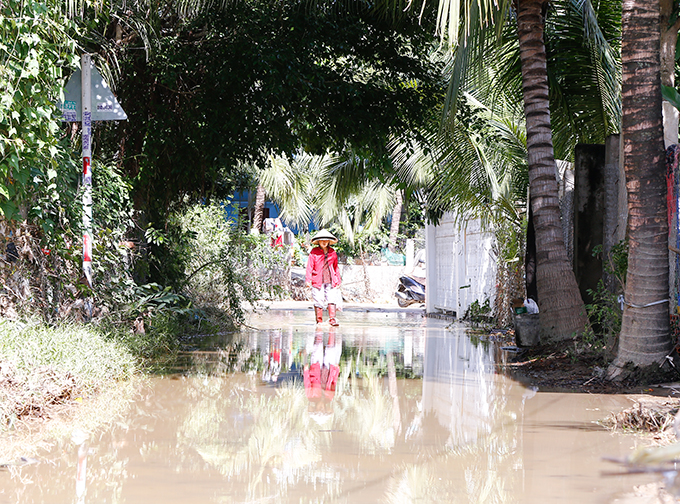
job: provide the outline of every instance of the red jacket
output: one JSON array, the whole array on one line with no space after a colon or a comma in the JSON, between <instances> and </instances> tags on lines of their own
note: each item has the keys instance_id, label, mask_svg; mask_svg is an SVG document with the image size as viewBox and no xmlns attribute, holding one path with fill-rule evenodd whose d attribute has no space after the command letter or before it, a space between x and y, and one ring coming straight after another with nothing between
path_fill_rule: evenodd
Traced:
<instances>
[{"instance_id":1,"label":"red jacket","mask_svg":"<svg viewBox=\"0 0 680 504\"><path fill-rule=\"evenodd\" d=\"M322 273L324 261L324 252L319 246L312 248L307 263L306 276L305 283L311 283L312 287L319 288L322 286ZM332 287L338 287L341 282L341 278L338 272L338 259L337 254L332 247L328 247L328 261L331 278L331 283Z\"/></svg>"}]
</instances>

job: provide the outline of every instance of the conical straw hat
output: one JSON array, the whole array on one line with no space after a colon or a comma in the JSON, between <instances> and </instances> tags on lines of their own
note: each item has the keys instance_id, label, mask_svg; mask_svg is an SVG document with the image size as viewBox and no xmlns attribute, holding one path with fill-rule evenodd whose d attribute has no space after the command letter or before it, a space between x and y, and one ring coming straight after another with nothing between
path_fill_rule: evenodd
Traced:
<instances>
[{"instance_id":1,"label":"conical straw hat","mask_svg":"<svg viewBox=\"0 0 680 504\"><path fill-rule=\"evenodd\" d=\"M318 232L311 240L312 244L316 244L320 240L328 240L332 244L338 243L338 240L332 233L327 230L323 229Z\"/></svg>"}]
</instances>

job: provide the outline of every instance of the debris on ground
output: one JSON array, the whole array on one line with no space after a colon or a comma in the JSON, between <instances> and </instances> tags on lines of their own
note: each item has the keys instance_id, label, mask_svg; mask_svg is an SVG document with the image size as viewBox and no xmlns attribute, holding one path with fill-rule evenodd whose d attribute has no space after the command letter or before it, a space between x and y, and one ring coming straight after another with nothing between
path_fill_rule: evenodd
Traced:
<instances>
[{"instance_id":1,"label":"debris on ground","mask_svg":"<svg viewBox=\"0 0 680 504\"><path fill-rule=\"evenodd\" d=\"M624 431L639 432L651 434L653 439L663 444L668 444L675 441L676 437L674 426L675 417L680 407L680 399L668 397L660 397L640 395L635 397L633 406L617 413L613 413L601 423L612 431Z\"/></svg>"},{"instance_id":2,"label":"debris on ground","mask_svg":"<svg viewBox=\"0 0 680 504\"><path fill-rule=\"evenodd\" d=\"M69 373L60 373L49 366L41 366L31 376L25 377L9 362L0 362L0 430L9 426L14 422L26 418L36 419L49 417L49 408L53 406L62 405L78 397L80 392L74 376Z\"/></svg>"}]
</instances>

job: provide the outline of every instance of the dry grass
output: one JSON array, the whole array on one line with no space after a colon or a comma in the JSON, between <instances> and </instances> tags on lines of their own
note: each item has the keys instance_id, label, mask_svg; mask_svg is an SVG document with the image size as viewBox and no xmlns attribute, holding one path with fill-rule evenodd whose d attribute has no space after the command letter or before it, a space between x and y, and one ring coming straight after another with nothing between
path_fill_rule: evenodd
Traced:
<instances>
[{"instance_id":1,"label":"dry grass","mask_svg":"<svg viewBox=\"0 0 680 504\"><path fill-rule=\"evenodd\" d=\"M63 446L76 441L72 439L75 435L88 437L93 433L118 420L127 410L144 380L134 379L125 382L113 383L96 394L87 395L67 402L59 402L44 406L40 416L28 415L16 420L12 429L5 432L0 436L0 466L17 464L22 465L22 459L40 459L54 446Z\"/></svg>"},{"instance_id":2,"label":"dry grass","mask_svg":"<svg viewBox=\"0 0 680 504\"><path fill-rule=\"evenodd\" d=\"M613 413L601 423L613 431L623 431L646 434L659 444L670 444L676 440L676 434L673 428L675 417L680 407L680 400L666 397L640 396L634 398L634 405L617 413Z\"/></svg>"},{"instance_id":3,"label":"dry grass","mask_svg":"<svg viewBox=\"0 0 680 504\"><path fill-rule=\"evenodd\" d=\"M68 372L59 372L48 366L39 366L31 375L29 380L24 380L13 364L9 362L0 362L0 418L5 418L12 422L30 417L44 417L48 408L53 405L62 404L77 398L82 392L72 374Z\"/></svg>"}]
</instances>

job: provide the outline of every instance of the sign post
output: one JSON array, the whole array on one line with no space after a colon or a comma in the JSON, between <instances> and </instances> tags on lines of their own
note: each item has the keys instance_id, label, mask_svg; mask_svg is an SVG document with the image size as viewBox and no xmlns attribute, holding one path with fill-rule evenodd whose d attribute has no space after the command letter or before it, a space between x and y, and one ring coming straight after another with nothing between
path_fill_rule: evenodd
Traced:
<instances>
[{"instance_id":1,"label":"sign post","mask_svg":"<svg viewBox=\"0 0 680 504\"><path fill-rule=\"evenodd\" d=\"M82 222L83 226L83 272L91 289L93 285L92 256L92 171L91 154L92 121L126 120L127 116L101 75L93 65L89 54L82 54L81 59L81 69L73 73L64 90L64 101L59 104L62 114L62 122L82 122L83 210Z\"/></svg>"},{"instance_id":2,"label":"sign post","mask_svg":"<svg viewBox=\"0 0 680 504\"><path fill-rule=\"evenodd\" d=\"M83 54L81 58L82 135L83 191L83 214L82 218L83 228L83 272L91 289L93 285L92 264L92 183L91 160L91 131L92 121L91 98L91 60L89 54Z\"/></svg>"}]
</instances>

